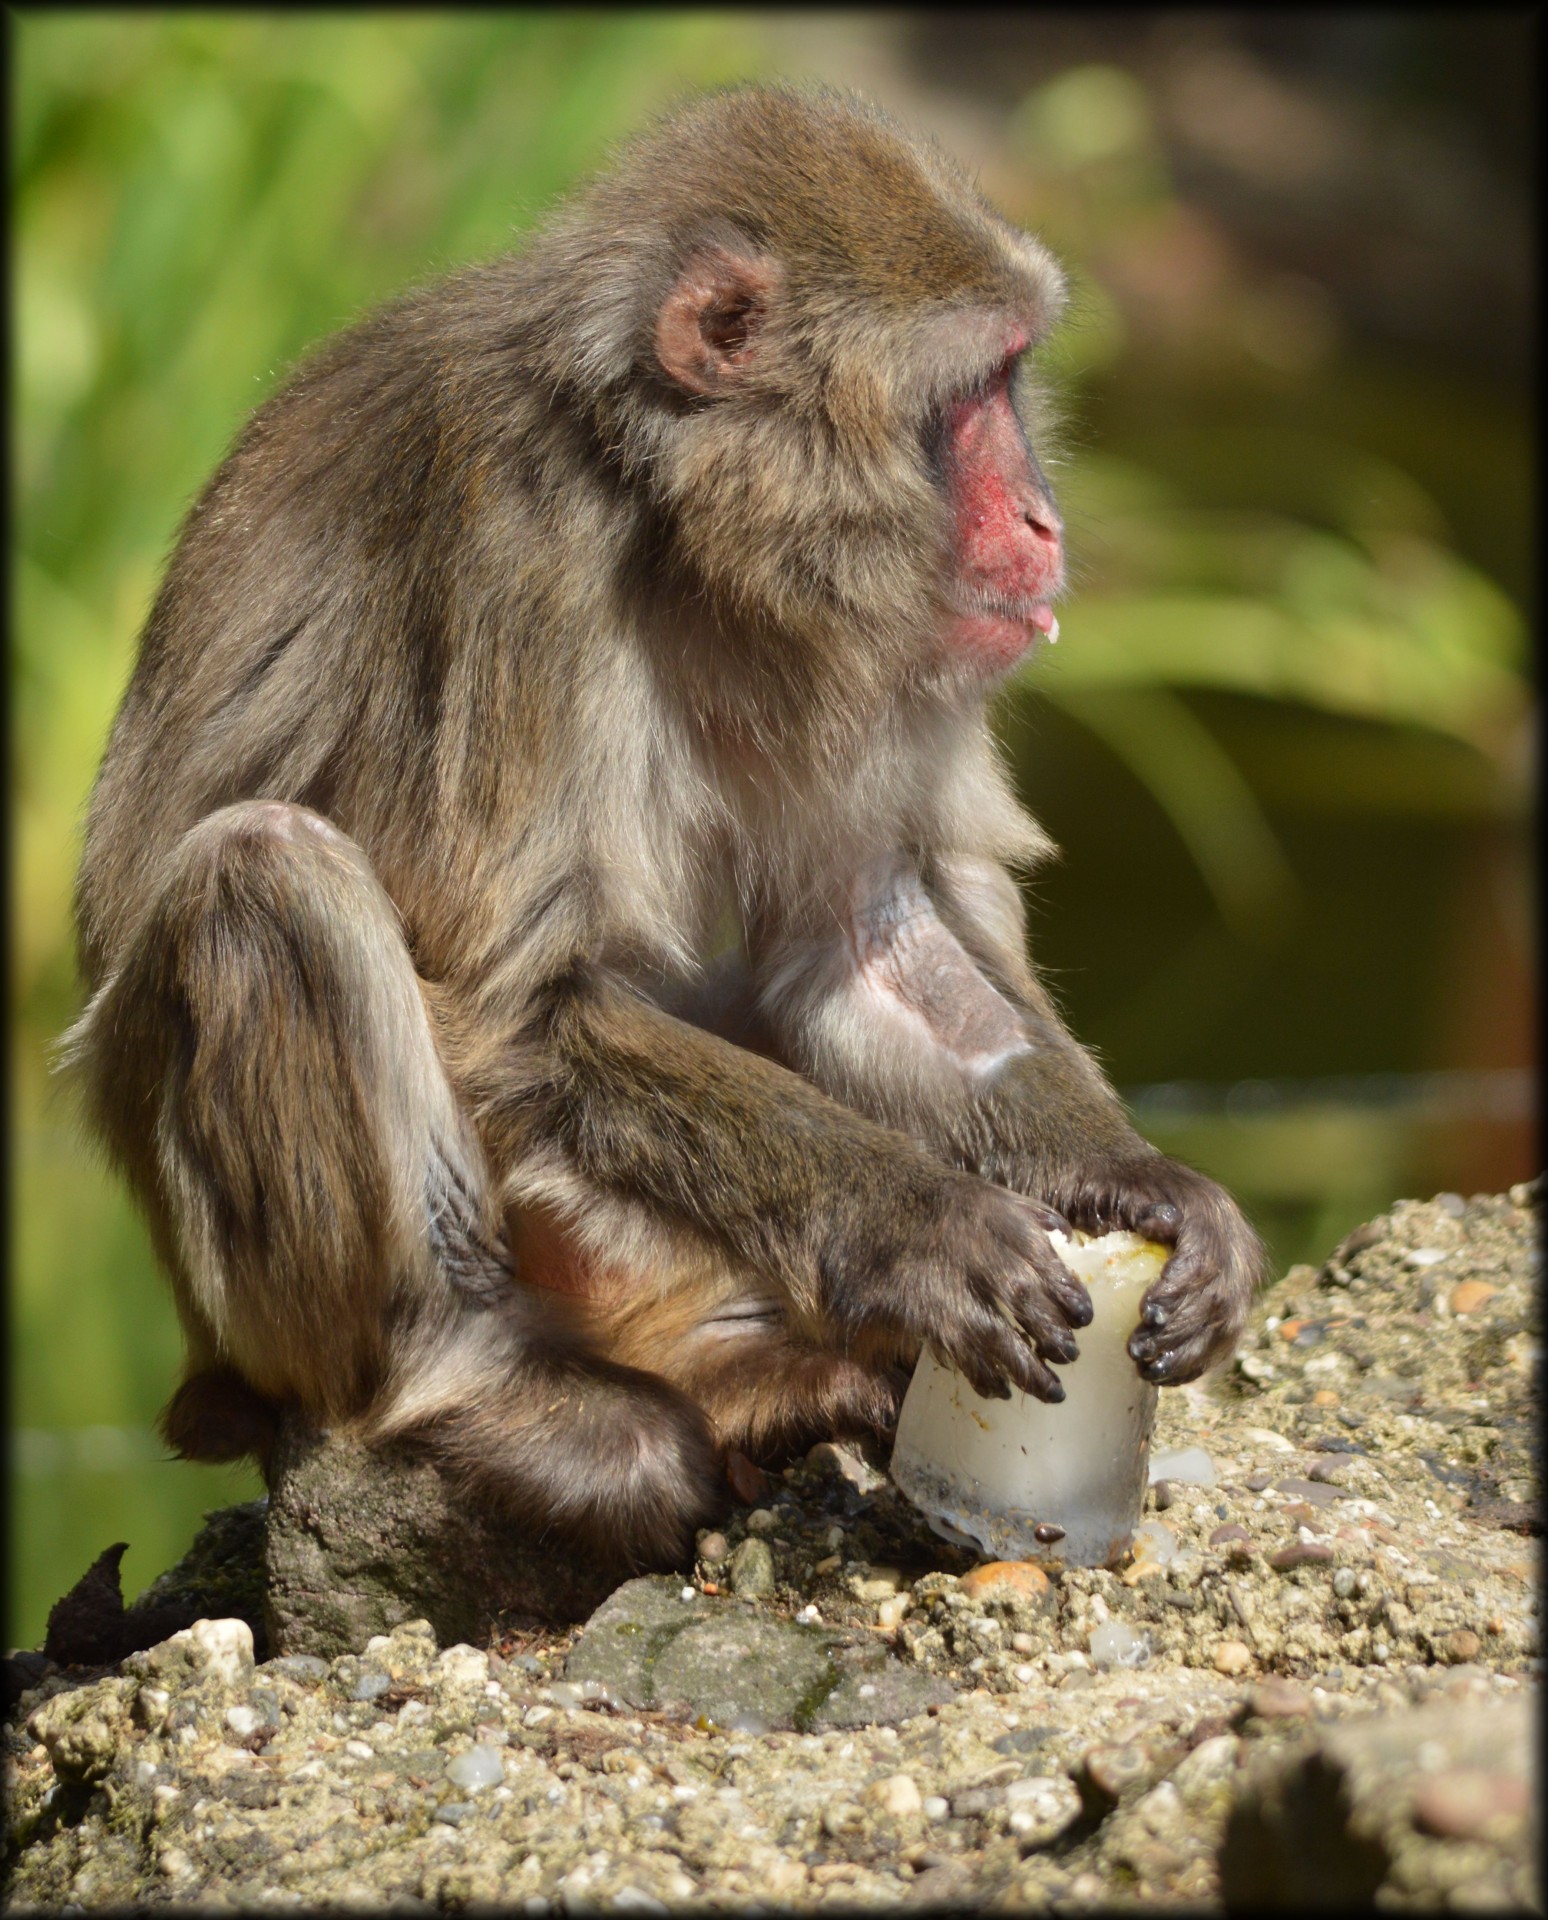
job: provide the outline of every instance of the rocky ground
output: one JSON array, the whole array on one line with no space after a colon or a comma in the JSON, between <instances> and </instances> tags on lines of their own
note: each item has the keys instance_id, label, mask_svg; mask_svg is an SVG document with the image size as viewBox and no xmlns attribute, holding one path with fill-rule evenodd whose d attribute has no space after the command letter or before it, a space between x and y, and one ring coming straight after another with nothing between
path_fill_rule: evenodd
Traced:
<instances>
[{"instance_id":1,"label":"rocky ground","mask_svg":"<svg viewBox=\"0 0 1548 1920\"><path fill-rule=\"evenodd\" d=\"M240 1618L206 1620L112 1666L61 1666L29 1652L7 1662L7 1900L18 1909L140 1904L592 1907L982 1905L1345 1905L1539 1909L1534 1816L1537 1189L1404 1203L1349 1237L1322 1269L1295 1268L1263 1296L1238 1358L1210 1382L1162 1394L1147 1514L1128 1566L1047 1577L1027 1563L982 1566L934 1536L880 1472L847 1448L820 1446L701 1543L693 1577L628 1582L578 1630L538 1629L440 1649L423 1623L405 1624L339 1659L293 1654L255 1664L252 1629Z\"/></svg>"}]
</instances>

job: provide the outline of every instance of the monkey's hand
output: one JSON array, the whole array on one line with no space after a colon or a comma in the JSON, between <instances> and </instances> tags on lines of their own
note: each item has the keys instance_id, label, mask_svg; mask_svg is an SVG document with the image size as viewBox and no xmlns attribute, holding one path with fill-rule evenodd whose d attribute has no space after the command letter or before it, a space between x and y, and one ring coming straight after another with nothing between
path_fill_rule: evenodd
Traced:
<instances>
[{"instance_id":1,"label":"monkey's hand","mask_svg":"<svg viewBox=\"0 0 1548 1920\"><path fill-rule=\"evenodd\" d=\"M1049 1362L1066 1363L1078 1356L1072 1330L1089 1325L1093 1312L1088 1291L1063 1265L1047 1233L1068 1224L1049 1208L968 1174L946 1172L900 1207L895 1192L822 1255L829 1318L838 1320L845 1344L865 1345L879 1325L913 1345L928 1344L944 1364L962 1373L982 1397L1005 1399L1014 1387L1051 1403L1066 1395Z\"/></svg>"},{"instance_id":2,"label":"monkey's hand","mask_svg":"<svg viewBox=\"0 0 1548 1920\"><path fill-rule=\"evenodd\" d=\"M1263 1278L1264 1249L1234 1201L1217 1183L1153 1149L1143 1157L1102 1168L1058 1196L1071 1221L1094 1234L1125 1228L1175 1250L1142 1301L1139 1325L1127 1348L1144 1380L1170 1386L1196 1378L1234 1346L1242 1330L1253 1294Z\"/></svg>"}]
</instances>

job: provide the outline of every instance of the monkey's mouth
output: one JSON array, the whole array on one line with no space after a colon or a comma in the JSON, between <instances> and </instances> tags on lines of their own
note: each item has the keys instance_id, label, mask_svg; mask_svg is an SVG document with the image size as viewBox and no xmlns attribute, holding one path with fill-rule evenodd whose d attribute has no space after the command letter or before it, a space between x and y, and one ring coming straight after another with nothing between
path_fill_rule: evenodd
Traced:
<instances>
[{"instance_id":1,"label":"monkey's mouth","mask_svg":"<svg viewBox=\"0 0 1548 1920\"><path fill-rule=\"evenodd\" d=\"M1059 636L1059 622L1050 604L1044 600L1033 601L985 593L971 593L959 601L948 631L947 644L952 655L978 672L993 675L1006 670L1024 656L1029 648L1040 641L1055 645Z\"/></svg>"},{"instance_id":2,"label":"monkey's mouth","mask_svg":"<svg viewBox=\"0 0 1548 1920\"><path fill-rule=\"evenodd\" d=\"M1048 645L1056 644L1059 637L1059 622L1051 606L1044 602L1036 605L1031 611L1026 623L1042 633Z\"/></svg>"}]
</instances>

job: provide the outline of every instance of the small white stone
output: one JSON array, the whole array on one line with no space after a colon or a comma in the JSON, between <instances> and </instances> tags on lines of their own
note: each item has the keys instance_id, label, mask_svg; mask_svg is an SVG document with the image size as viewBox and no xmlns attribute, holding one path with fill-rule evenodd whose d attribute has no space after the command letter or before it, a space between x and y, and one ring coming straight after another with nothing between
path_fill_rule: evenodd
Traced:
<instances>
[{"instance_id":1,"label":"small white stone","mask_svg":"<svg viewBox=\"0 0 1548 1920\"><path fill-rule=\"evenodd\" d=\"M488 1654L463 1642L446 1649L438 1656L434 1668L437 1677L443 1684L477 1686L481 1688L490 1679Z\"/></svg>"},{"instance_id":2,"label":"small white stone","mask_svg":"<svg viewBox=\"0 0 1548 1920\"><path fill-rule=\"evenodd\" d=\"M821 1621L821 1613L815 1604L809 1604L799 1610L795 1616L797 1622L803 1624L813 1624Z\"/></svg>"},{"instance_id":3,"label":"small white stone","mask_svg":"<svg viewBox=\"0 0 1548 1920\"><path fill-rule=\"evenodd\" d=\"M250 1706L238 1705L225 1710L224 1718L226 1726L240 1738L245 1738L257 1730L263 1723L263 1715Z\"/></svg>"},{"instance_id":4,"label":"small white stone","mask_svg":"<svg viewBox=\"0 0 1548 1920\"><path fill-rule=\"evenodd\" d=\"M369 1654L378 1652L386 1648L391 1644L388 1636L380 1634L369 1637L365 1647L365 1652Z\"/></svg>"},{"instance_id":5,"label":"small white stone","mask_svg":"<svg viewBox=\"0 0 1548 1920\"><path fill-rule=\"evenodd\" d=\"M246 1622L238 1619L197 1620L187 1631L193 1646L202 1656L209 1670L228 1686L237 1688L251 1678L254 1666L253 1632Z\"/></svg>"},{"instance_id":6,"label":"small white stone","mask_svg":"<svg viewBox=\"0 0 1548 1920\"><path fill-rule=\"evenodd\" d=\"M374 1749L365 1741L358 1739L350 1739L344 1743L343 1752L354 1759L368 1760L375 1757Z\"/></svg>"},{"instance_id":7,"label":"small white stone","mask_svg":"<svg viewBox=\"0 0 1548 1920\"><path fill-rule=\"evenodd\" d=\"M751 1511L748 1516L747 1525L748 1531L755 1534L767 1534L777 1529L779 1521L775 1512L767 1508L759 1508Z\"/></svg>"},{"instance_id":8,"label":"small white stone","mask_svg":"<svg viewBox=\"0 0 1548 1920\"><path fill-rule=\"evenodd\" d=\"M697 1591L694 1587L685 1585L680 1590L679 1600L686 1603L693 1601L697 1596ZM624 1892L632 1891L625 1888ZM622 1893L618 1898L622 1900Z\"/></svg>"},{"instance_id":9,"label":"small white stone","mask_svg":"<svg viewBox=\"0 0 1548 1920\"><path fill-rule=\"evenodd\" d=\"M1090 1636L1090 1656L1096 1666L1132 1668L1148 1664L1153 1650L1149 1635L1121 1621L1110 1620L1095 1627Z\"/></svg>"},{"instance_id":10,"label":"small white stone","mask_svg":"<svg viewBox=\"0 0 1548 1920\"><path fill-rule=\"evenodd\" d=\"M921 1812L923 1803L915 1780L908 1773L899 1773L873 1783L866 1791L866 1798L879 1806L882 1811L895 1818L905 1818Z\"/></svg>"},{"instance_id":11,"label":"small white stone","mask_svg":"<svg viewBox=\"0 0 1548 1920\"><path fill-rule=\"evenodd\" d=\"M1189 1446L1181 1448L1166 1448L1154 1450L1149 1460L1148 1477L1150 1485L1162 1480L1185 1485L1212 1486L1218 1484L1218 1474L1212 1458L1202 1447Z\"/></svg>"},{"instance_id":12,"label":"small white stone","mask_svg":"<svg viewBox=\"0 0 1548 1920\"><path fill-rule=\"evenodd\" d=\"M949 1803L947 1799L939 1795L924 1796L922 1803L922 1811L926 1818L932 1821L943 1820L949 1813Z\"/></svg>"},{"instance_id":13,"label":"small white stone","mask_svg":"<svg viewBox=\"0 0 1548 1920\"><path fill-rule=\"evenodd\" d=\"M456 1786L470 1792L476 1792L504 1782L504 1762L498 1750L490 1745L480 1743L448 1762L445 1776Z\"/></svg>"}]
</instances>

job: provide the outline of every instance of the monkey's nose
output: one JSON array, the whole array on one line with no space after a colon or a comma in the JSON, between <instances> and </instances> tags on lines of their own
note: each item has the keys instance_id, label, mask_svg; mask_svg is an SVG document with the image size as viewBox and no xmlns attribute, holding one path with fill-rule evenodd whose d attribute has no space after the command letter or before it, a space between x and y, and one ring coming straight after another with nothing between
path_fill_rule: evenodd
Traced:
<instances>
[{"instance_id":1,"label":"monkey's nose","mask_svg":"<svg viewBox=\"0 0 1548 1920\"><path fill-rule=\"evenodd\" d=\"M1062 519L1048 500L1036 498L1023 506L1022 515L1024 521L1039 538L1057 545L1062 537Z\"/></svg>"}]
</instances>

